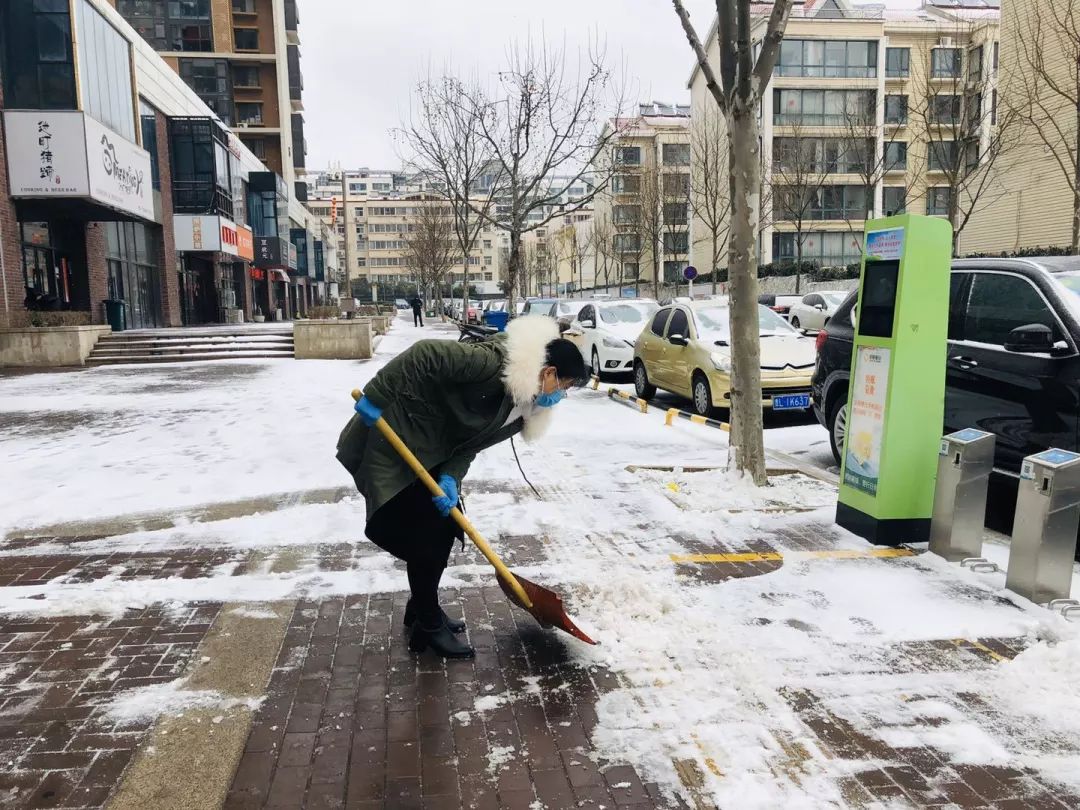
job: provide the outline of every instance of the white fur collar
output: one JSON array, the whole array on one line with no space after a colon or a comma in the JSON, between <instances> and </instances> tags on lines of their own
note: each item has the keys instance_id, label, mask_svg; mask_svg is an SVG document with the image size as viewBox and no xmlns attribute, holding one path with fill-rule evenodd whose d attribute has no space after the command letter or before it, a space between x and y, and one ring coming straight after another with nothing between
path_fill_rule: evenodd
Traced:
<instances>
[{"instance_id":1,"label":"white fur collar","mask_svg":"<svg viewBox=\"0 0 1080 810\"><path fill-rule=\"evenodd\" d=\"M540 437L546 430L550 421L552 408L533 407L533 402L540 389L539 377L546 361L546 345L560 336L558 325L554 319L546 316L526 316L513 319L508 325L506 331L506 357L503 373L503 381L515 404L522 409L524 421L523 436L527 442Z\"/></svg>"}]
</instances>

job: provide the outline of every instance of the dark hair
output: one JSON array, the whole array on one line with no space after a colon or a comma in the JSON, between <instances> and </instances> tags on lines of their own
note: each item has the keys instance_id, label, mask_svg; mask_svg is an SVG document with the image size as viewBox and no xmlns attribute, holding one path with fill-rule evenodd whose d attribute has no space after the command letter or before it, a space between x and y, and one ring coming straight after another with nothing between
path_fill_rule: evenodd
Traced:
<instances>
[{"instance_id":1,"label":"dark hair","mask_svg":"<svg viewBox=\"0 0 1080 810\"><path fill-rule=\"evenodd\" d=\"M570 380L579 386L584 384L587 380L586 367L578 347L570 341L562 338L558 338L549 342L546 347L545 365L554 367L558 378L564 382Z\"/></svg>"}]
</instances>

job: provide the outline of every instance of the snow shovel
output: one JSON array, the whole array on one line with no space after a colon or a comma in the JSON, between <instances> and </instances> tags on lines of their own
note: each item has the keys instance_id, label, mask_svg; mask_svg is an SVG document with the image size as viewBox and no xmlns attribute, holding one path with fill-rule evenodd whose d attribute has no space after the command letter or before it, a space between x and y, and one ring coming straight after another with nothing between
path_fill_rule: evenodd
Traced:
<instances>
[{"instance_id":1,"label":"snow shovel","mask_svg":"<svg viewBox=\"0 0 1080 810\"><path fill-rule=\"evenodd\" d=\"M499 585L510 600L531 614L545 628L556 627L589 644L597 643L580 629L565 612L561 599L555 592L514 574L509 570L459 508L451 509L450 515L496 570ZM374 425L435 497L444 497L444 492L384 418L380 417ZM359 401L363 395L361 389L353 389L352 394L353 401Z\"/></svg>"}]
</instances>

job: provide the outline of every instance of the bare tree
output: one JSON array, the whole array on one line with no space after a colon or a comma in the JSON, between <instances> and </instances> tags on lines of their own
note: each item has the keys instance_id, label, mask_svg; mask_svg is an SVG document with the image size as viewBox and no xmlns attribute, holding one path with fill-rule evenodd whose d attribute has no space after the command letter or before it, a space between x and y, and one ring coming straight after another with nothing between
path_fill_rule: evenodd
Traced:
<instances>
[{"instance_id":1,"label":"bare tree","mask_svg":"<svg viewBox=\"0 0 1080 810\"><path fill-rule=\"evenodd\" d=\"M934 49L931 69L915 86L909 102L910 114L917 124L927 151L928 174L937 173L942 179L927 189L928 212L944 213L953 227L953 252L956 256L961 234L973 214L1010 192L997 180L996 164L1015 146L1018 115L1010 109L995 111L986 56L981 47L970 51L967 60L962 47ZM969 39L973 27L962 25L956 40L961 43Z\"/></svg>"},{"instance_id":2,"label":"bare tree","mask_svg":"<svg viewBox=\"0 0 1080 810\"><path fill-rule=\"evenodd\" d=\"M645 231L643 210L648 203L644 198L646 176L642 174L620 174L612 196L612 212L610 242L604 247L609 249L617 266L620 285L628 280L625 272L627 265L633 265L635 269L634 277L635 295L640 294L641 265L648 247Z\"/></svg>"},{"instance_id":3,"label":"bare tree","mask_svg":"<svg viewBox=\"0 0 1080 810\"><path fill-rule=\"evenodd\" d=\"M661 217L663 229L660 244L662 254L663 282L665 286L673 284L676 294L683 279L681 271L688 263L690 248L690 209L691 187L690 174L681 171L674 173L664 173L661 182ZM668 278L667 269L669 261L674 263L678 271L674 278Z\"/></svg>"},{"instance_id":4,"label":"bare tree","mask_svg":"<svg viewBox=\"0 0 1080 810\"><path fill-rule=\"evenodd\" d=\"M828 146L826 139L808 136L800 118L785 122L786 136L774 138L771 168L773 220L788 223L795 229L795 293L800 295L803 264L803 253L808 226L813 222L823 220L824 196L837 194L832 189L827 190L829 165L827 156ZM841 186L838 193L845 194L845 189ZM867 206L862 205L863 219ZM838 139L836 149L842 148Z\"/></svg>"},{"instance_id":5,"label":"bare tree","mask_svg":"<svg viewBox=\"0 0 1080 810\"><path fill-rule=\"evenodd\" d=\"M755 59L751 0L716 0L719 51L718 76L681 0L672 2L709 91L725 119L729 148L729 171L733 217L729 253L729 283L732 349L730 466L750 475L758 486L767 483L763 439L763 418L761 404L760 350L758 318L757 249L761 193L760 134L758 107L774 69L794 0L775 0Z\"/></svg>"},{"instance_id":6,"label":"bare tree","mask_svg":"<svg viewBox=\"0 0 1080 810\"><path fill-rule=\"evenodd\" d=\"M438 79L429 79L419 84L414 93L414 109L410 123L399 131L411 154L410 163L428 182L429 189L444 198L449 206L454 234L464 270L462 285L463 313L468 311L470 257L493 206L492 181L493 153L487 139L483 137L481 122L485 112L472 104L476 90L453 77L445 76Z\"/></svg>"},{"instance_id":7,"label":"bare tree","mask_svg":"<svg viewBox=\"0 0 1080 810\"><path fill-rule=\"evenodd\" d=\"M664 220L664 182L656 167L653 167L642 173L639 191L636 198L638 219L636 225L636 230L640 237L643 254L647 253L651 268L652 296L659 301L661 297L660 291L663 280L661 273L662 253L665 229Z\"/></svg>"},{"instance_id":8,"label":"bare tree","mask_svg":"<svg viewBox=\"0 0 1080 810\"><path fill-rule=\"evenodd\" d=\"M622 104L619 87L605 63L605 53L596 49L580 55L576 71L571 69L564 48L530 42L512 44L495 92L479 89L469 95L479 134L490 151L495 169L492 196L498 203L480 216L509 234L508 280L512 297L522 265L522 235L547 225L561 211L574 211L588 204L607 183L607 176L595 177L593 186L571 201L567 199L567 189L584 185L585 176L593 171L594 159L609 146L619 129L599 126L611 115L617 120Z\"/></svg>"},{"instance_id":9,"label":"bare tree","mask_svg":"<svg viewBox=\"0 0 1080 810\"><path fill-rule=\"evenodd\" d=\"M429 197L421 204L410 208L413 212L408 219L400 235L403 245L402 256L416 272L418 288L426 299L442 288L443 279L456 263L456 248L453 216L450 207L442 199ZM439 310L444 321L445 316L440 305Z\"/></svg>"},{"instance_id":10,"label":"bare tree","mask_svg":"<svg viewBox=\"0 0 1080 810\"><path fill-rule=\"evenodd\" d=\"M1022 25L1007 46L1017 49L1018 69L1003 77L1002 97L1007 108L1021 120L1026 135L1030 135L1057 164L1072 194L1073 211L1071 245L1072 254L1080 253L1080 0L1043 0L1030 3L1030 8L1018 16Z\"/></svg>"},{"instance_id":11,"label":"bare tree","mask_svg":"<svg viewBox=\"0 0 1080 810\"><path fill-rule=\"evenodd\" d=\"M591 243L594 256L595 280L603 279L604 288L610 287L613 276L617 283L621 284L621 263L614 252L613 237L615 232L609 214L602 215L598 212L593 219L591 233Z\"/></svg>"},{"instance_id":12,"label":"bare tree","mask_svg":"<svg viewBox=\"0 0 1080 810\"><path fill-rule=\"evenodd\" d=\"M716 108L710 106L691 120L691 160L693 168L691 172L690 204L694 217L703 227L698 241L708 240L710 261L709 270L712 275L712 293L716 295L720 267L727 264L724 260L730 229L731 202L730 193L730 176L728 168L728 149L722 116Z\"/></svg>"}]
</instances>

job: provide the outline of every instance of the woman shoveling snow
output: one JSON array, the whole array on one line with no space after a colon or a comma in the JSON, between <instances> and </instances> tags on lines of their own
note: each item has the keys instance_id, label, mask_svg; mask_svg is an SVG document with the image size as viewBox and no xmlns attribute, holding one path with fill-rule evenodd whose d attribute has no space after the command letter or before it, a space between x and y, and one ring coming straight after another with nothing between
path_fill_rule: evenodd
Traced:
<instances>
[{"instance_id":1,"label":"woman shoveling snow","mask_svg":"<svg viewBox=\"0 0 1080 810\"><path fill-rule=\"evenodd\" d=\"M585 364L575 344L560 338L557 323L548 317L524 317L513 320L503 335L477 345L438 340L422 340L389 362L367 385L353 418L339 437L337 456L367 500L366 536L375 544L406 563L410 594L404 619L410 630L410 649L418 653L428 647L447 658L471 658L474 650L455 636L465 630L464 624L450 619L439 606L438 586L454 540L463 534L449 513L460 501L460 485L477 453L521 433L528 442L543 434L551 417L551 408L562 399L568 389L585 381ZM434 499L386 438L372 427L383 416L446 494Z\"/></svg>"}]
</instances>

